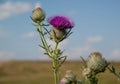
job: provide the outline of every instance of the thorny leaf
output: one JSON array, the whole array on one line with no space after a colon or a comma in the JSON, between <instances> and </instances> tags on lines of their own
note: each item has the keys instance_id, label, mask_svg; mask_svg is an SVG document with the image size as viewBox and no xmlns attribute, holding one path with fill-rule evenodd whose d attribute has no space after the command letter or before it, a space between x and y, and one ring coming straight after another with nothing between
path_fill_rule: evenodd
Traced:
<instances>
[{"instance_id":1,"label":"thorny leaf","mask_svg":"<svg viewBox=\"0 0 120 84\"><path fill-rule=\"evenodd\" d=\"M48 31L44 26L43 28L45 29L46 33L48 33L50 36L50 31Z\"/></svg>"},{"instance_id":2,"label":"thorny leaf","mask_svg":"<svg viewBox=\"0 0 120 84\"><path fill-rule=\"evenodd\" d=\"M41 45L38 46L42 48L45 49L45 47Z\"/></svg>"},{"instance_id":3,"label":"thorny leaf","mask_svg":"<svg viewBox=\"0 0 120 84\"><path fill-rule=\"evenodd\" d=\"M59 58L58 57L59 63L58 67L60 67L65 61L67 57L68 56L63 56ZM62 59L63 59L63 60L62 61Z\"/></svg>"}]
</instances>

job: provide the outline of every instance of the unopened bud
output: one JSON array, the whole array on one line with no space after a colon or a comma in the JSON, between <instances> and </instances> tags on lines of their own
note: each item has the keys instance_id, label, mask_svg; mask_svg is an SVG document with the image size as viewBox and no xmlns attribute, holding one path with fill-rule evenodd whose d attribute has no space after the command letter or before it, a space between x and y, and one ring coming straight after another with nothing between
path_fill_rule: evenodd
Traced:
<instances>
[{"instance_id":1,"label":"unopened bud","mask_svg":"<svg viewBox=\"0 0 120 84\"><path fill-rule=\"evenodd\" d=\"M44 10L39 7L37 7L33 10L31 18L34 22L38 23L36 22L40 22L44 20L46 15L45 16L45 12L43 11Z\"/></svg>"},{"instance_id":2,"label":"unopened bud","mask_svg":"<svg viewBox=\"0 0 120 84\"><path fill-rule=\"evenodd\" d=\"M106 66L108 65L107 61L103 58L102 57L101 53L99 52L95 52L91 53L91 54L87 62L87 67L97 72L101 72L105 71Z\"/></svg>"}]
</instances>

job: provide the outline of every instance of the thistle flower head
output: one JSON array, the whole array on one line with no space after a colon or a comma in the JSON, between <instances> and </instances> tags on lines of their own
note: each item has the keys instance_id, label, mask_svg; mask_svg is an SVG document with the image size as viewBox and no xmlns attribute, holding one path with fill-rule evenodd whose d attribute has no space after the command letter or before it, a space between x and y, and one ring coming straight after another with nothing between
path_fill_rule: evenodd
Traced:
<instances>
[{"instance_id":1,"label":"thistle flower head","mask_svg":"<svg viewBox=\"0 0 120 84\"><path fill-rule=\"evenodd\" d=\"M99 52L94 52L92 53L91 53L89 58L87 62L87 67L91 69L96 72L104 72L107 65L108 65L107 61L103 58L102 57L101 53Z\"/></svg>"},{"instance_id":2,"label":"thistle flower head","mask_svg":"<svg viewBox=\"0 0 120 84\"><path fill-rule=\"evenodd\" d=\"M52 25L54 27L58 29L67 29L75 27L74 26L74 25L73 21L69 18L65 16L64 16L59 15L55 16L48 18L48 23Z\"/></svg>"},{"instance_id":3,"label":"thistle flower head","mask_svg":"<svg viewBox=\"0 0 120 84\"><path fill-rule=\"evenodd\" d=\"M38 23L36 22L40 22L44 20L46 16L45 13L42 8L41 9L38 5L36 6L35 7L35 8L32 13L31 19L35 22Z\"/></svg>"}]
</instances>

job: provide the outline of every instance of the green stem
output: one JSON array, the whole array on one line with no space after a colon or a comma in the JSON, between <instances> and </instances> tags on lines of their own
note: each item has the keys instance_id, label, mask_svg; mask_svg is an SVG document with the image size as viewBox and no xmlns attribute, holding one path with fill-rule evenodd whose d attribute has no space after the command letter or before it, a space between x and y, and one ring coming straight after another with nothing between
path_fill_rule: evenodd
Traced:
<instances>
[{"instance_id":1,"label":"green stem","mask_svg":"<svg viewBox=\"0 0 120 84\"><path fill-rule=\"evenodd\" d=\"M38 31L39 32L42 43L48 55L48 56L52 58L53 68L54 76L54 80L55 84L58 84L59 82L58 69L59 69L58 64L59 59L58 61L58 59L59 55L57 47L58 47L59 42L56 42L56 44L53 52L51 52L48 45L44 36L43 29L42 31L43 27L44 26L40 26L42 25L38 23L39 26Z\"/></svg>"},{"instance_id":2,"label":"green stem","mask_svg":"<svg viewBox=\"0 0 120 84\"><path fill-rule=\"evenodd\" d=\"M57 57L58 57L58 53L57 52L58 49L57 48L59 43L56 42L55 48L54 49L54 53L56 56Z\"/></svg>"},{"instance_id":3,"label":"green stem","mask_svg":"<svg viewBox=\"0 0 120 84\"><path fill-rule=\"evenodd\" d=\"M53 66L54 76L54 80L55 84L58 84L58 73L57 64L57 60L55 59L53 59Z\"/></svg>"},{"instance_id":4,"label":"green stem","mask_svg":"<svg viewBox=\"0 0 120 84\"><path fill-rule=\"evenodd\" d=\"M49 56L52 57L52 55L49 48L44 36L42 29L42 27L39 23L39 31L41 32L39 32L41 39L42 42L44 47L45 47L45 49Z\"/></svg>"},{"instance_id":5,"label":"green stem","mask_svg":"<svg viewBox=\"0 0 120 84\"><path fill-rule=\"evenodd\" d=\"M58 49L57 48L59 43L56 42L56 44L54 50L54 56L53 63L54 75L55 84L58 84L59 80L58 71L59 70L58 63L58 52L57 54Z\"/></svg>"}]
</instances>

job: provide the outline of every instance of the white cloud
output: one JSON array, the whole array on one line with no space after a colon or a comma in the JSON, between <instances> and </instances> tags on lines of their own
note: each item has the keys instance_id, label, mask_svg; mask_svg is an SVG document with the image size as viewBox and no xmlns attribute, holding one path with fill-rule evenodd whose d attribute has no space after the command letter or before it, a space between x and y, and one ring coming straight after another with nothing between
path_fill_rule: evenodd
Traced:
<instances>
[{"instance_id":1,"label":"white cloud","mask_svg":"<svg viewBox=\"0 0 120 84\"><path fill-rule=\"evenodd\" d=\"M41 3L39 2L38 1L35 5L35 8L41 7Z\"/></svg>"},{"instance_id":2,"label":"white cloud","mask_svg":"<svg viewBox=\"0 0 120 84\"><path fill-rule=\"evenodd\" d=\"M0 20L7 18L11 16L12 16L26 12L30 10L31 8L30 4L29 3L19 2L14 3L12 2L6 2L0 5Z\"/></svg>"},{"instance_id":3,"label":"white cloud","mask_svg":"<svg viewBox=\"0 0 120 84\"><path fill-rule=\"evenodd\" d=\"M113 50L111 55L114 57L120 57L120 49L117 49Z\"/></svg>"},{"instance_id":4,"label":"white cloud","mask_svg":"<svg viewBox=\"0 0 120 84\"><path fill-rule=\"evenodd\" d=\"M14 58L15 57L15 53L6 51L0 51L0 60L10 60Z\"/></svg>"},{"instance_id":5,"label":"white cloud","mask_svg":"<svg viewBox=\"0 0 120 84\"><path fill-rule=\"evenodd\" d=\"M29 32L24 34L20 37L25 38L34 38L39 35L35 32Z\"/></svg>"},{"instance_id":6,"label":"white cloud","mask_svg":"<svg viewBox=\"0 0 120 84\"><path fill-rule=\"evenodd\" d=\"M87 38L87 42L91 43L95 43L101 41L102 39L102 37L100 36L92 36L94 37L89 37Z\"/></svg>"}]
</instances>

